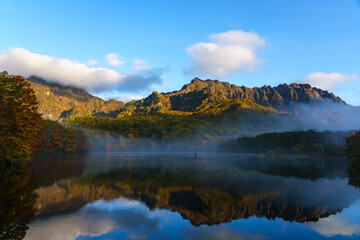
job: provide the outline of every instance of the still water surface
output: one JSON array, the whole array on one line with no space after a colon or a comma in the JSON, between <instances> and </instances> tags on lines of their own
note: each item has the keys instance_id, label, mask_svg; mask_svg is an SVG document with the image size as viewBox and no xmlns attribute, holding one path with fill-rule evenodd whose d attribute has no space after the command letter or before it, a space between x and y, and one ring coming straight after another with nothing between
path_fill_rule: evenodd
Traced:
<instances>
[{"instance_id":1,"label":"still water surface","mask_svg":"<svg viewBox=\"0 0 360 240\"><path fill-rule=\"evenodd\" d=\"M193 153L183 154L174 153L160 154L151 153L133 154L94 153L87 155L53 156L38 156L27 170L8 173L7 177L2 177L3 185L2 194L11 201L1 202L1 212L6 218L1 225L1 229L7 229L5 239L13 234L25 239L151 239L360 239L360 192L358 188L349 185L346 170L349 163L345 160L313 159L295 158L267 159L254 156L234 155L208 155L200 152L195 160Z\"/></svg>"}]
</instances>

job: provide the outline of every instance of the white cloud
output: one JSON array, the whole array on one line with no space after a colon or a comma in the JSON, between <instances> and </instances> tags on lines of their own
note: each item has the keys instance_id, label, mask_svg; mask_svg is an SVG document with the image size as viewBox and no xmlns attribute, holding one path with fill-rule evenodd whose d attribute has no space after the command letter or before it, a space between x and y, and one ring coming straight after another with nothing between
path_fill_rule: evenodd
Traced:
<instances>
[{"instance_id":1,"label":"white cloud","mask_svg":"<svg viewBox=\"0 0 360 240\"><path fill-rule=\"evenodd\" d=\"M85 64L82 64L75 61L59 57L55 57L44 55L36 54L22 48L12 48L6 51L0 52L0 70L6 70L11 74L17 74L26 77L33 75L42 78L47 81L86 89L91 91L98 92L113 90L132 92L137 92L148 88L153 84L158 84L162 82L162 69L152 70L145 73L130 74L118 72L110 69L98 67L90 67Z\"/></svg>"},{"instance_id":2,"label":"white cloud","mask_svg":"<svg viewBox=\"0 0 360 240\"><path fill-rule=\"evenodd\" d=\"M123 61L119 59L119 55L115 53L110 53L105 56L105 59L109 65L114 66L120 66L126 63L124 62L126 61Z\"/></svg>"},{"instance_id":3,"label":"white cloud","mask_svg":"<svg viewBox=\"0 0 360 240\"><path fill-rule=\"evenodd\" d=\"M353 75L337 73L331 73L315 72L310 74L301 80L301 82L310 84L311 86L316 87L327 90L330 90L338 88L343 84L348 83L354 80L358 79L358 76L354 74Z\"/></svg>"},{"instance_id":4,"label":"white cloud","mask_svg":"<svg viewBox=\"0 0 360 240\"><path fill-rule=\"evenodd\" d=\"M311 229L326 237L332 237L337 235L348 236L360 236L360 201L358 200L351 205L347 208L343 209L343 211L334 215L332 215L326 218L322 218L317 222L311 222L305 224Z\"/></svg>"},{"instance_id":5,"label":"white cloud","mask_svg":"<svg viewBox=\"0 0 360 240\"><path fill-rule=\"evenodd\" d=\"M251 71L256 69L256 67L262 60L257 57L257 50L261 47L265 45L266 41L255 32L245 32L241 30L234 30L221 33L209 35L212 42L202 42L196 43L186 48L186 50L190 58L189 66L185 71L186 73L197 74L204 76L225 77L229 75L242 70L245 71Z\"/></svg>"},{"instance_id":6,"label":"white cloud","mask_svg":"<svg viewBox=\"0 0 360 240\"><path fill-rule=\"evenodd\" d=\"M321 219L320 218L319 222L313 223L308 223L309 228L310 228L322 235L328 237L332 237L337 235L350 236L355 235L359 235L360 233L360 225L358 224L349 223L343 218L341 216L335 215L336 216L331 216L327 218Z\"/></svg>"},{"instance_id":7,"label":"white cloud","mask_svg":"<svg viewBox=\"0 0 360 240\"><path fill-rule=\"evenodd\" d=\"M147 65L147 61L138 59L134 59L132 69L135 71L148 71L152 69Z\"/></svg>"},{"instance_id":8,"label":"white cloud","mask_svg":"<svg viewBox=\"0 0 360 240\"><path fill-rule=\"evenodd\" d=\"M94 60L91 60L87 62L87 65L93 66L98 65L98 62Z\"/></svg>"}]
</instances>

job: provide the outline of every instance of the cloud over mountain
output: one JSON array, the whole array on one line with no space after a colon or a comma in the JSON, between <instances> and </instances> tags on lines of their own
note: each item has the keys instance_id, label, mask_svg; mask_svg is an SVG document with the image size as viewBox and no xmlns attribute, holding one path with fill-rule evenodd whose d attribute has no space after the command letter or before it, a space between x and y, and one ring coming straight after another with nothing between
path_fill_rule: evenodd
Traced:
<instances>
[{"instance_id":1,"label":"cloud over mountain","mask_svg":"<svg viewBox=\"0 0 360 240\"><path fill-rule=\"evenodd\" d=\"M184 71L185 73L198 74L207 77L209 76L222 78L239 71L250 71L255 70L257 66L262 60L256 55L259 48L265 45L266 41L255 32L247 32L240 30L233 30L222 33L214 34L210 35L211 42L199 42L187 47L186 51L190 58L188 67Z\"/></svg>"},{"instance_id":2,"label":"cloud over mountain","mask_svg":"<svg viewBox=\"0 0 360 240\"><path fill-rule=\"evenodd\" d=\"M147 89L154 84L160 84L162 81L162 69L151 69L145 72L130 73L122 73L110 69L99 67L90 67L79 62L63 58L44 55L34 53L22 48L12 48L6 51L0 52L0 70L6 70L11 74L16 74L28 77L32 75L42 78L50 82L54 82L64 85L77 87L96 92L100 92L112 90L117 90L131 92L137 92Z\"/></svg>"},{"instance_id":3,"label":"cloud over mountain","mask_svg":"<svg viewBox=\"0 0 360 240\"><path fill-rule=\"evenodd\" d=\"M324 89L332 90L337 88L343 84L348 83L354 80L358 80L358 76L354 74L353 75L337 73L331 73L315 72L310 74L301 80L301 82L306 83L308 83L313 86L316 87Z\"/></svg>"}]
</instances>

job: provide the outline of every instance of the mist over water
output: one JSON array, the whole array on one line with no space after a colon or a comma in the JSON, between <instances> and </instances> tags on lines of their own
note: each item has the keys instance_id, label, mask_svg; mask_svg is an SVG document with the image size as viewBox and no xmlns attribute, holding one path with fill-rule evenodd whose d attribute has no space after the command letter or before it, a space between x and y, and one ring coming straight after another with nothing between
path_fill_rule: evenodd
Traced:
<instances>
[{"instance_id":1,"label":"mist over water","mask_svg":"<svg viewBox=\"0 0 360 240\"><path fill-rule=\"evenodd\" d=\"M324 103L300 104L289 105L278 113L268 114L253 114L247 119L243 120L241 114L236 122L225 118L223 122L225 130L227 128L232 129L231 133L235 133L240 136L254 136L259 134L275 132L298 131L306 131L311 129L317 131L329 131L333 132L340 131L352 131L360 129L360 110L357 108L349 105L338 103L322 102ZM234 137L229 133L229 138Z\"/></svg>"},{"instance_id":2,"label":"mist over water","mask_svg":"<svg viewBox=\"0 0 360 240\"><path fill-rule=\"evenodd\" d=\"M265 133L293 131L306 131L312 129L316 131L328 131L335 132L342 131L346 132L360 130L360 109L346 104L325 102L323 103L303 104L289 105L281 113L269 113L245 112L225 114L220 122L205 121L202 125L192 131L185 137L179 138L177 135L167 139L163 139L140 137L126 137L119 135L115 132L101 131L90 129L82 129L85 133L92 151L104 151L127 152L138 151L142 152L147 151L174 151L178 152L195 151L211 151L215 152L219 144L239 137L250 136L254 136ZM340 139L337 143L345 144L344 139ZM212 138L204 139L204 137L212 136ZM214 129L217 131L214 136Z\"/></svg>"},{"instance_id":3,"label":"mist over water","mask_svg":"<svg viewBox=\"0 0 360 240\"><path fill-rule=\"evenodd\" d=\"M271 159L235 154L220 154L198 153L196 160L192 153L113 153L93 153L89 155L43 156L37 157L30 168L33 176L36 180L36 190L37 198L35 206L41 206L30 223L26 239L38 239L46 236L50 239L127 239L140 237L162 239L193 239L205 237L210 233L218 237L225 236L229 239L250 239L254 236L261 236L265 239L280 239L285 236L293 238L324 239L328 236L347 236L347 232L335 227L335 223L327 219L340 219L344 229L360 225L359 222L342 213L348 209L357 209L356 201L360 198L360 192L348 184L346 170L348 161L331 159L325 161L308 158L291 158ZM356 227L349 231L353 234L360 234ZM334 225L333 231L326 231L330 225ZM266 231L275 228L285 231Z\"/></svg>"},{"instance_id":4,"label":"mist over water","mask_svg":"<svg viewBox=\"0 0 360 240\"><path fill-rule=\"evenodd\" d=\"M331 131L343 131L356 130L360 129L360 109L353 106L340 103L326 103L306 104L299 104L295 106L291 110L296 114L295 118L297 122L294 124L299 124L299 128L308 129L316 129L320 131L330 130Z\"/></svg>"}]
</instances>

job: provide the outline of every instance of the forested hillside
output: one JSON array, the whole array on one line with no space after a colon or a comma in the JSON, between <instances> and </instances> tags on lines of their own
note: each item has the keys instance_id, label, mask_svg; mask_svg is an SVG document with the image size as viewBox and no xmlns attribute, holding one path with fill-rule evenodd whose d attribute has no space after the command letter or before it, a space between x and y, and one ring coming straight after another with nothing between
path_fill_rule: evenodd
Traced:
<instances>
[{"instance_id":1,"label":"forested hillside","mask_svg":"<svg viewBox=\"0 0 360 240\"><path fill-rule=\"evenodd\" d=\"M327 91L312 87L307 84L283 84L276 87L264 86L260 88L248 88L244 86L238 86L216 80L203 80L196 78L182 88L181 90L168 93L162 93L154 92L147 97L143 99L126 103L112 99L107 101L93 96L86 91L81 89L50 83L45 80L35 77L31 77L27 79L30 83L36 94L39 104L39 111L45 119L60 121L67 119L72 119L78 117L97 116L122 117L140 113L148 114L156 112L174 115L192 115L211 116L230 111L235 111L245 109L257 110L261 112L279 112L290 111L294 104L325 103L334 103L345 104L340 98Z\"/></svg>"},{"instance_id":2,"label":"forested hillside","mask_svg":"<svg viewBox=\"0 0 360 240\"><path fill-rule=\"evenodd\" d=\"M57 121L66 118L95 115L98 116L107 115L115 117L119 111L125 104L119 101L113 100L106 101L100 98L93 96L84 90L67 86L63 86L53 83L49 83L42 79L35 77L31 77L27 79L31 84L31 86L34 90L38 100L39 104L38 110L42 115L43 118Z\"/></svg>"},{"instance_id":3,"label":"forested hillside","mask_svg":"<svg viewBox=\"0 0 360 240\"><path fill-rule=\"evenodd\" d=\"M195 79L178 91L167 93L154 92L144 99L125 103L112 99L107 101L93 96L86 91L81 89L51 83L36 77L31 77L26 80L34 91L37 101L36 109L44 119L59 121L62 125L47 121L42 124L42 136L38 137L40 144L39 152L73 152L91 150L109 151L164 150L177 150L216 149L217 144L232 139L236 139L240 137L255 136L263 133L313 129L328 130L337 130L341 129L352 130L359 128L360 112L357 108L346 104L341 99L326 91L312 87L307 84L283 84L276 87L249 88L236 86L225 82ZM301 147L295 145L294 150L303 151ZM11 79L5 71L2 76ZM77 130L83 130L85 134Z\"/></svg>"},{"instance_id":4,"label":"forested hillside","mask_svg":"<svg viewBox=\"0 0 360 240\"><path fill-rule=\"evenodd\" d=\"M345 143L345 137L349 136L354 132L332 132L328 131L324 132L319 132L312 130L307 131L299 131L276 133L267 133L258 135L254 137L242 137L228 141L220 145L219 150L227 152L252 153L266 153L270 155L275 153L314 154L338 155L343 156L345 155L344 147Z\"/></svg>"}]
</instances>

